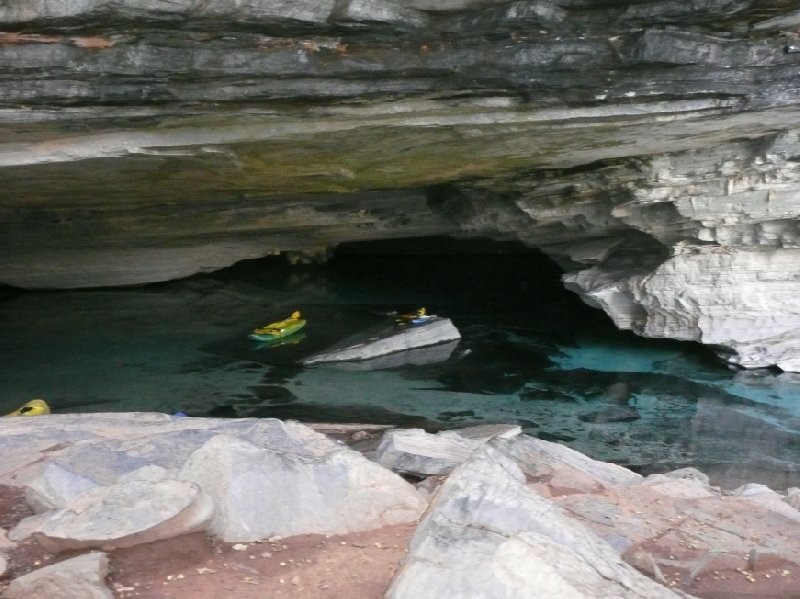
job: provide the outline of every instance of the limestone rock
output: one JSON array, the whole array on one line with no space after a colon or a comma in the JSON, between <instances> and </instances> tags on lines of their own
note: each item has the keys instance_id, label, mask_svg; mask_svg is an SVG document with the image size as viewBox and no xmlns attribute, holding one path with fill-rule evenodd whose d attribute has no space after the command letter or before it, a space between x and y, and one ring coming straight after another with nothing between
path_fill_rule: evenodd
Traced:
<instances>
[{"instance_id":1,"label":"limestone rock","mask_svg":"<svg viewBox=\"0 0 800 599\"><path fill-rule=\"evenodd\" d=\"M103 414L59 414L33 419L0 419L0 431L4 453L8 453L9 461L17 464L14 484L27 483L34 487L32 493L45 495L55 502L51 507L60 506L64 499L54 500L56 495L73 496L76 489L91 484L109 485L125 480L125 476L150 480L158 480L168 474L174 475L182 468L189 455L216 434L230 432L265 447L313 452L336 447L335 442L301 424L270 419L255 419L173 418L165 414L135 413ZM0 477L6 464L1 464ZM78 439L86 442L74 443Z\"/></svg>"},{"instance_id":2,"label":"limestone rock","mask_svg":"<svg viewBox=\"0 0 800 599\"><path fill-rule=\"evenodd\" d=\"M44 467L39 477L27 485L25 489L25 497L28 504L35 512L40 513L55 508L65 507L73 498L98 485L96 482L64 468L53 462L49 462Z\"/></svg>"},{"instance_id":3,"label":"limestone rock","mask_svg":"<svg viewBox=\"0 0 800 599\"><path fill-rule=\"evenodd\" d=\"M487 427L453 430L430 434L421 429L408 429L392 430L385 432L377 449L374 458L376 462L396 472L426 476L450 473L456 466L467 460L474 450L483 443L496 436L507 438L515 436L522 430L518 427Z\"/></svg>"},{"instance_id":4,"label":"limestone rock","mask_svg":"<svg viewBox=\"0 0 800 599\"><path fill-rule=\"evenodd\" d=\"M642 476L618 465L594 460L581 453L559 444L535 438L528 435L520 435L509 440L499 439L492 442L493 447L514 460L525 474L536 481L544 482L553 487L583 491L595 490L602 487L635 484L642 481Z\"/></svg>"},{"instance_id":5,"label":"limestone rock","mask_svg":"<svg viewBox=\"0 0 800 599\"><path fill-rule=\"evenodd\" d=\"M116 485L96 487L73 499L66 507L36 516L38 525L32 535L46 550L54 553L70 550L109 546L122 548L204 530L211 520L213 513L213 504L208 496L200 492L199 487L187 482L167 480L154 483L135 481Z\"/></svg>"},{"instance_id":6,"label":"limestone rock","mask_svg":"<svg viewBox=\"0 0 800 599\"><path fill-rule=\"evenodd\" d=\"M662 474L655 474L648 476L642 481L636 484L650 487L665 495L675 498L690 498L715 497L719 494L710 488L708 476L693 468L685 468Z\"/></svg>"},{"instance_id":7,"label":"limestone rock","mask_svg":"<svg viewBox=\"0 0 800 599\"><path fill-rule=\"evenodd\" d=\"M697 478L673 478L666 475L658 475L639 484L609 487L599 492L553 496L553 501L578 518L617 550L627 562L657 579L671 569L679 569L683 581L697 578L714 579L714 570L735 575L758 566L759 577L764 574L775 575L785 568L792 570L799 565L797 556L800 549L800 537L795 533L800 527L797 510L787 505L779 495L772 492L746 496L735 496L709 492Z\"/></svg>"},{"instance_id":8,"label":"limestone rock","mask_svg":"<svg viewBox=\"0 0 800 599\"><path fill-rule=\"evenodd\" d=\"M343 0L338 2L331 18L338 21L346 21L376 23L391 23L414 28L427 26L430 22L428 16L423 12L402 6L402 3L383 0Z\"/></svg>"},{"instance_id":9,"label":"limestone rock","mask_svg":"<svg viewBox=\"0 0 800 599\"><path fill-rule=\"evenodd\" d=\"M217 435L191 455L180 475L182 479L195 482L215 500L216 512L209 531L226 541L252 541L275 536L287 536L309 533L343 533L378 528L384 525L415 521L426 507L426 501L411 485L390 471L345 448L327 449L315 454L295 452L288 449L277 451L266 449L240 438L227 435Z\"/></svg>"},{"instance_id":10,"label":"limestone rock","mask_svg":"<svg viewBox=\"0 0 800 599\"><path fill-rule=\"evenodd\" d=\"M109 571L109 562L106 553L92 552L41 568L13 580L4 593L5 599L113 599L114 595L105 585L105 579Z\"/></svg>"},{"instance_id":11,"label":"limestone rock","mask_svg":"<svg viewBox=\"0 0 800 599\"><path fill-rule=\"evenodd\" d=\"M469 461L456 468L444 483L411 541L408 556L385 595L392 599L419 597L580 597L675 598L675 594L640 574L622 561L612 548L588 530L566 517L556 505L525 487L523 474L512 461L487 445L475 452Z\"/></svg>"},{"instance_id":12,"label":"limestone rock","mask_svg":"<svg viewBox=\"0 0 800 599\"><path fill-rule=\"evenodd\" d=\"M198 5L190 0L167 1L163 0L97 0L74 2L67 0L48 1L36 0L24 5L11 4L0 7L0 23L14 23L40 19L47 20L88 17L111 14L120 17L148 18L158 20L192 17L197 18L215 18L257 22L264 21L288 19L311 23L325 22L334 7L335 0L288 2L284 0L273 0L266 2L223 0L211 0Z\"/></svg>"},{"instance_id":13,"label":"limestone rock","mask_svg":"<svg viewBox=\"0 0 800 599\"><path fill-rule=\"evenodd\" d=\"M303 360L304 365L310 365L328 362L371 360L382 356L445 343L460 339L460 333L448 318L433 316L426 323L416 326L407 325L403 327L381 325L347 339L327 350L308 357Z\"/></svg>"}]
</instances>

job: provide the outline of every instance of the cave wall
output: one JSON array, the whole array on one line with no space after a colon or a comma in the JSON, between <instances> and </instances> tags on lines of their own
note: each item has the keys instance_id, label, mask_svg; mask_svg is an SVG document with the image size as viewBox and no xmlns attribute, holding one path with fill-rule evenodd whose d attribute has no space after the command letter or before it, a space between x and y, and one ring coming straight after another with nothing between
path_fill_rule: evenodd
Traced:
<instances>
[{"instance_id":1,"label":"cave wall","mask_svg":"<svg viewBox=\"0 0 800 599\"><path fill-rule=\"evenodd\" d=\"M517 239L550 255L564 270L565 286L610 315L617 325L647 336L689 339L713 345L734 365L800 370L798 223L800 180L800 10L784 0L611 1L372 0L280 1L43 0L0 4L0 282L27 289L111 286L167 280L226 266L242 259L282 253L294 260L324 259L341 242L436 235Z\"/></svg>"}]
</instances>

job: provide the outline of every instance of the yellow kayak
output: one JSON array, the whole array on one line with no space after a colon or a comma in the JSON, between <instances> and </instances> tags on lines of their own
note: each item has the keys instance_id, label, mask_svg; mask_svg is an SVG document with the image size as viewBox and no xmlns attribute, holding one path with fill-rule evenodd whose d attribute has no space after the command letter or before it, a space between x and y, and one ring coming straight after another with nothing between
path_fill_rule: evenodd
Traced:
<instances>
[{"instance_id":1,"label":"yellow kayak","mask_svg":"<svg viewBox=\"0 0 800 599\"><path fill-rule=\"evenodd\" d=\"M260 328L254 329L248 337L260 341L274 340L287 337L299 331L305 326L306 322L301 316L300 311L295 311L290 317L284 320L269 324Z\"/></svg>"},{"instance_id":2,"label":"yellow kayak","mask_svg":"<svg viewBox=\"0 0 800 599\"><path fill-rule=\"evenodd\" d=\"M34 416L50 414L50 409L47 403L41 399L35 399L28 402L16 410L6 415L11 417L18 416Z\"/></svg>"}]
</instances>

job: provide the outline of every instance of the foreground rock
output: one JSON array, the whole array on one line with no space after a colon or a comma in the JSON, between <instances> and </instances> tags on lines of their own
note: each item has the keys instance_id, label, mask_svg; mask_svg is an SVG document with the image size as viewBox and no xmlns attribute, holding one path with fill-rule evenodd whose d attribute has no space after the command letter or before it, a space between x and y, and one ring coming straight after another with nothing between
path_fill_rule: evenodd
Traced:
<instances>
[{"instance_id":1,"label":"foreground rock","mask_svg":"<svg viewBox=\"0 0 800 599\"><path fill-rule=\"evenodd\" d=\"M11 534L15 541L33 535L50 551L105 546L123 547L204 529L227 541L248 541L276 536L314 532L335 533L363 530L417 519L427 504L423 497L398 476L303 425L272 420L221 420L129 415L137 423L126 429L124 421L112 416L62 415L44 418L0 420L0 443L8 448L30 436L43 438L50 449L80 431L94 439L66 447L45 461L31 443L25 456L32 469L17 470L17 477L25 473L29 503L42 512L18 524Z\"/></svg>"},{"instance_id":2,"label":"foreground rock","mask_svg":"<svg viewBox=\"0 0 800 599\"><path fill-rule=\"evenodd\" d=\"M5 599L113 599L114 595L105 585L105 579L109 572L109 561L106 553L92 552L45 567L13 580L3 594Z\"/></svg>"},{"instance_id":3,"label":"foreground rock","mask_svg":"<svg viewBox=\"0 0 800 599\"><path fill-rule=\"evenodd\" d=\"M526 487L524 474L513 461L491 449L482 448L447 478L412 539L408 559L387 592L387 597L394 599L421 597L439 598L454 597L616 597L650 599L666 599L678 597L673 592L643 576L625 563L612 547L566 515L551 502Z\"/></svg>"},{"instance_id":4,"label":"foreground rock","mask_svg":"<svg viewBox=\"0 0 800 599\"><path fill-rule=\"evenodd\" d=\"M795 597L800 584L800 516L796 487L782 494L763 485L746 485L728 492L712 486L705 474L690 468L645 478L619 466L599 462L566 447L520 434L517 426L491 425L431 434L418 430L386 430L375 459L411 477L424 479L418 485L432 500L426 511L422 494L390 470L295 422L177 418L152 414L92 414L0 420L0 450L16 447L26 435L32 442L24 458L0 477L0 485L25 486L28 504L38 513L15 524L8 547L9 569L15 578L3 597L73 597L67 594L35 595L24 584L63 584L60 567L90 582L82 597L105 597L103 558L89 553L91 576L67 560L20 577L16 547L39 544L50 553L104 547L113 562L115 555L175 539L197 537L186 533L200 529L220 543L234 540L233 553L267 542L272 552L281 550L281 539L312 532L320 535L390 528L419 520L404 561L385 593L387 597L549 597L650 599L693 596L713 599L727 595L750 599ZM271 557L262 546L249 558Z\"/></svg>"}]
</instances>

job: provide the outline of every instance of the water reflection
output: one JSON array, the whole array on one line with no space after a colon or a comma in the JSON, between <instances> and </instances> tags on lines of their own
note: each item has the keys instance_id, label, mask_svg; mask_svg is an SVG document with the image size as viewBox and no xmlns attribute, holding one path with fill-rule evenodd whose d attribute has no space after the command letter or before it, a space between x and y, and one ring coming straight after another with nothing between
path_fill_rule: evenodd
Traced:
<instances>
[{"instance_id":1,"label":"water reflection","mask_svg":"<svg viewBox=\"0 0 800 599\"><path fill-rule=\"evenodd\" d=\"M800 485L796 463L800 463L800 375L729 370L706 349L689 343L641 339L615 329L602 314L562 290L556 269L537 254L506 243L475 248L451 247L424 257L393 255L397 248L342 255L327 265L291 269L276 260L251 261L222 272L163 285L123 290L5 294L0 302L0 346L4 359L0 390L0 414L34 397L45 397L55 412L145 410L229 417L274 417L321 421L385 423L438 429L487 422L517 422L533 435L562 442L599 459L615 461L646 473L696 465L727 486L756 480L780 488ZM414 309L421 305L451 318L463 336L460 342L392 356L373 362L303 368L300 361L361 329L384 322L386 311ZM252 327L300 308L308 322L301 338L267 347L246 338Z\"/></svg>"}]
</instances>

